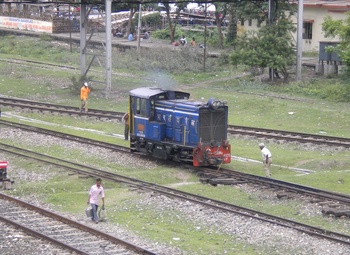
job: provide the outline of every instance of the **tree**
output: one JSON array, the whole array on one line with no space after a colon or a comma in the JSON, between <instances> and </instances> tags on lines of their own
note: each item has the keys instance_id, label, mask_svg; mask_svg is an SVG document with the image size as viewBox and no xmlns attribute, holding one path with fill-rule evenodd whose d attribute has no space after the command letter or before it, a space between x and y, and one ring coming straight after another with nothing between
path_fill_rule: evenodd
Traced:
<instances>
[{"instance_id":1,"label":"tree","mask_svg":"<svg viewBox=\"0 0 350 255\"><path fill-rule=\"evenodd\" d=\"M228 44L230 44L234 45L234 41L236 40L237 36L237 32L238 30L237 25L238 21L237 14L237 7L236 3L233 3L229 5L228 12L229 13L228 16L229 20L228 25L228 30L226 40Z\"/></svg>"},{"instance_id":2,"label":"tree","mask_svg":"<svg viewBox=\"0 0 350 255\"><path fill-rule=\"evenodd\" d=\"M221 50L223 47L223 40L222 25L225 18L227 14L229 6L229 4L225 3L214 2L213 4L215 7L215 20L218 33L218 46Z\"/></svg>"},{"instance_id":3,"label":"tree","mask_svg":"<svg viewBox=\"0 0 350 255\"><path fill-rule=\"evenodd\" d=\"M178 23L181 11L182 11L187 7L187 3L182 2L180 3L175 3L175 7L176 9L175 14L175 18L174 20L171 16L171 8L170 4L167 0L165 1L159 1L164 5L167 18L168 25L169 29L169 34L171 43L175 41L175 35L176 27Z\"/></svg>"},{"instance_id":4,"label":"tree","mask_svg":"<svg viewBox=\"0 0 350 255\"><path fill-rule=\"evenodd\" d=\"M295 7L289 5L286 1L280 0L273 0L271 13L269 15L269 6L268 2L260 1L244 1L236 3L236 20L242 20L253 19L257 21L259 27L265 22L266 26L261 28L256 32L246 32L242 37L238 37L235 42L238 50L232 53L231 59L232 63L242 63L250 66L254 69L259 68L269 68L270 79L279 78L279 71L286 80L288 76L287 66L293 64L295 56L293 39L290 32L295 31L295 27L290 20L289 17L295 13Z\"/></svg>"},{"instance_id":5,"label":"tree","mask_svg":"<svg viewBox=\"0 0 350 255\"><path fill-rule=\"evenodd\" d=\"M350 67L350 12L347 13L348 17L344 20L333 20L331 16L328 16L324 18L324 22L322 24L322 29L325 33L325 37L339 38L341 42L337 45L339 46L331 47L327 47L326 51L327 50L337 52L343 63L348 67Z\"/></svg>"},{"instance_id":6,"label":"tree","mask_svg":"<svg viewBox=\"0 0 350 255\"><path fill-rule=\"evenodd\" d=\"M257 31L246 33L237 39L237 50L231 54L230 59L233 64L242 64L247 65L253 68L253 70L262 69L269 67L273 70L276 70L275 77L279 77L278 73L279 71L286 81L288 77L288 72L287 67L295 63L295 56L293 40L289 32L295 28L291 21L283 19L271 25L263 27Z\"/></svg>"},{"instance_id":7,"label":"tree","mask_svg":"<svg viewBox=\"0 0 350 255\"><path fill-rule=\"evenodd\" d=\"M131 28L133 18L135 14L138 10L138 5L131 4L130 7L130 11L127 25L126 32L126 36L128 36L131 32L135 32L134 29Z\"/></svg>"},{"instance_id":8,"label":"tree","mask_svg":"<svg viewBox=\"0 0 350 255\"><path fill-rule=\"evenodd\" d=\"M132 28L131 30L132 21L135 14L138 10L140 5L127 2L122 3L116 2L115 4L113 1L112 7L113 11L129 10L129 15L126 29L125 34L126 38L130 33L130 32L134 32Z\"/></svg>"}]
</instances>

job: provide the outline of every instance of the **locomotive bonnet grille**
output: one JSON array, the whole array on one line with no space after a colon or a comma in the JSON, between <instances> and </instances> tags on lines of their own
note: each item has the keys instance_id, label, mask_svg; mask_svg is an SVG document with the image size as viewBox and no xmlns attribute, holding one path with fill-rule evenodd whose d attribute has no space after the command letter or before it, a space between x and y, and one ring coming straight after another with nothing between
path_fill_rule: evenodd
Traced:
<instances>
[{"instance_id":1,"label":"locomotive bonnet grille","mask_svg":"<svg viewBox=\"0 0 350 255\"><path fill-rule=\"evenodd\" d=\"M199 110L199 136L203 143L209 143L213 141L220 142L227 139L227 133L226 126L227 125L226 118L226 113L225 108L220 108L216 110L212 110L207 108L203 108Z\"/></svg>"}]
</instances>

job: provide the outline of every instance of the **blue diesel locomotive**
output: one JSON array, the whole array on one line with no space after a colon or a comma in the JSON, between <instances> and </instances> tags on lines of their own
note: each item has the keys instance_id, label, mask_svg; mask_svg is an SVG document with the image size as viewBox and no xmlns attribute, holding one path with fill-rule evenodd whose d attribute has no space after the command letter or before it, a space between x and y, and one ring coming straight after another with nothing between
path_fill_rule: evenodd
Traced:
<instances>
[{"instance_id":1,"label":"blue diesel locomotive","mask_svg":"<svg viewBox=\"0 0 350 255\"><path fill-rule=\"evenodd\" d=\"M220 165L224 163L230 163L231 159L230 145L227 139L228 113L228 107L225 102L211 98L206 103L189 99L190 94L185 92L149 87L144 87L130 91L129 97L130 129L130 148L132 152L139 152L159 158L177 161L191 162L195 166L199 166Z\"/></svg>"}]
</instances>

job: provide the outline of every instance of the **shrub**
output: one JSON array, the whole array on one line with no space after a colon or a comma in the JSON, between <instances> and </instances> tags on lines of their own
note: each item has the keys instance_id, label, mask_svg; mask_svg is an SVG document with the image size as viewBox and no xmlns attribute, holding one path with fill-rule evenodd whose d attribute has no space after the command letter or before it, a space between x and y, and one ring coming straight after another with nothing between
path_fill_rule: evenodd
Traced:
<instances>
[{"instance_id":1,"label":"shrub","mask_svg":"<svg viewBox=\"0 0 350 255\"><path fill-rule=\"evenodd\" d=\"M72 82L71 86L69 87L71 91L72 91L75 96L77 94L75 93L80 93L80 90L84 82L88 81L92 78L84 75L80 76L72 76L70 79ZM90 86L90 88L92 92L92 88Z\"/></svg>"},{"instance_id":2,"label":"shrub","mask_svg":"<svg viewBox=\"0 0 350 255\"><path fill-rule=\"evenodd\" d=\"M185 72L192 72L197 73L203 71L203 56L202 51L195 48L178 46L173 50L166 48L146 49L142 49L139 54L136 49L131 49L124 53L119 53L117 58L113 60L113 67L119 69L139 70L147 72L162 71L179 74ZM206 69L212 71L220 70L222 67L219 63L219 58L207 58L206 63Z\"/></svg>"},{"instance_id":3,"label":"shrub","mask_svg":"<svg viewBox=\"0 0 350 255\"><path fill-rule=\"evenodd\" d=\"M41 34L43 35L39 35L41 36L39 37L41 41L46 41L50 42L54 40L53 39L50 35L46 34Z\"/></svg>"}]
</instances>

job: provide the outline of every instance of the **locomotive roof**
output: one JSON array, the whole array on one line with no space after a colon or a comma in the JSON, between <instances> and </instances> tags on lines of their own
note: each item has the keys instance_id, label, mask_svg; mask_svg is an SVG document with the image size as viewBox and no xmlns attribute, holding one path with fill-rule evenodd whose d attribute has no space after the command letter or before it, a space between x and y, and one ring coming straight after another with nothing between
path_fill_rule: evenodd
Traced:
<instances>
[{"instance_id":1,"label":"locomotive roof","mask_svg":"<svg viewBox=\"0 0 350 255\"><path fill-rule=\"evenodd\" d=\"M161 94L167 94L169 100L170 99L176 99L174 98L169 98L170 94L168 93L171 92L175 94L180 94L184 96L185 97L189 98L190 94L190 93L179 91L167 89L164 89L156 87L141 87L143 88L138 88L130 91L130 96L136 96L142 98L147 98L147 99L153 96Z\"/></svg>"}]
</instances>

